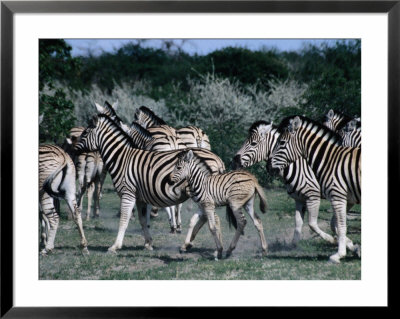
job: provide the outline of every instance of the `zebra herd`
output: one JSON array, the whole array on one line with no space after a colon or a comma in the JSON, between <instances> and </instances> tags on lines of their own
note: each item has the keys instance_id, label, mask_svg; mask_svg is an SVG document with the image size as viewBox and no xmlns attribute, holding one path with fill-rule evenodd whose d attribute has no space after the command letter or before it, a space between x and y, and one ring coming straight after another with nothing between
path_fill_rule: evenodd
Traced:
<instances>
[{"instance_id":1,"label":"zebra herd","mask_svg":"<svg viewBox=\"0 0 400 319\"><path fill-rule=\"evenodd\" d=\"M120 198L120 219L118 233L114 243L108 250L113 253L122 248L125 232L135 206L144 237L146 249L152 250L153 243L149 228L151 211L160 208L166 208L172 232L181 232L181 204L190 198L198 204L199 209L191 218L184 244L180 248L181 253L190 249L199 230L207 223L216 245L215 259L221 259L223 250L220 220L214 209L219 206L226 206L229 220L237 229L226 254L227 258L232 253L246 224L246 220L241 210L243 206L251 218L259 234L263 255L267 255L267 243L265 239L261 220L254 211L254 201L257 193L260 199L260 210L264 213L267 206L266 196L256 177L243 169L261 161L267 161L267 171L278 172L284 181L289 195L295 200L295 226L293 240L294 245L302 238L302 227L306 209L310 228L323 239L338 246L338 252L330 257L330 262L337 263L346 255L346 248L360 256L360 247L347 238L346 217L347 211L361 200L361 121L331 110L326 115L323 124L302 116L286 117L278 127L265 121L257 121L250 127L247 139L232 160L232 171L226 173L224 162L211 149L209 138L199 127L191 126L178 129L171 127L149 109L143 106L136 110L133 123L126 125L116 113L117 103L113 105L106 102L104 106L95 103L97 113L86 128L73 128L65 142L65 151L55 145L41 145L39 151L39 196L42 225L42 255L53 249L59 217L53 201L58 198L64 198L79 230L83 251L88 254L87 241L83 232L81 213L83 193L88 189L88 209L85 218L89 219L93 194L95 198L95 217L100 215L99 201L105 176L109 172L116 192ZM330 200L334 212L331 222L333 236L321 230L317 223L321 197ZM75 178L78 180L79 189L75 191Z\"/></svg>"}]
</instances>

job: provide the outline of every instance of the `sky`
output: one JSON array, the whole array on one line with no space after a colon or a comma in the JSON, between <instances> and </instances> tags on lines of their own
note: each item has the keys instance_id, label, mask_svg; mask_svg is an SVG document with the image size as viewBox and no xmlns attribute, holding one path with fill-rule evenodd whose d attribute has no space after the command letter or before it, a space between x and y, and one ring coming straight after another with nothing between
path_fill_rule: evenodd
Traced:
<instances>
[{"instance_id":1,"label":"sky","mask_svg":"<svg viewBox=\"0 0 400 319\"><path fill-rule=\"evenodd\" d=\"M216 50L229 46L247 48L251 50L259 50L264 48L271 49L275 49L279 51L298 51L308 44L314 44L319 45L323 43L332 44L338 39L241 39L184 39L175 39L174 43L184 51L191 55L197 54L200 55L205 55ZM137 42L137 40L131 39L66 39L66 41L72 48L72 56L86 55L90 52L94 55L98 55L104 52L112 52L127 43L132 42ZM148 47L161 48L162 44L162 40L152 39L141 42L143 46Z\"/></svg>"}]
</instances>

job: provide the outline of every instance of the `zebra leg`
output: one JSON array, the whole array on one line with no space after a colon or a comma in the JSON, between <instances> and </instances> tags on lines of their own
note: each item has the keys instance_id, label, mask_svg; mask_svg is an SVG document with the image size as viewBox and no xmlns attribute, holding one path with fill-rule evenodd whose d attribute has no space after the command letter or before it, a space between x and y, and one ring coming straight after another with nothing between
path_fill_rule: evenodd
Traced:
<instances>
[{"instance_id":1,"label":"zebra leg","mask_svg":"<svg viewBox=\"0 0 400 319\"><path fill-rule=\"evenodd\" d=\"M312 231L313 231L317 234L323 239L333 244L336 242L334 237L328 234L320 229L317 222L318 218L320 203L320 198L315 197L317 198L313 198L306 201L307 209L309 213L308 220L309 225Z\"/></svg>"},{"instance_id":2,"label":"zebra leg","mask_svg":"<svg viewBox=\"0 0 400 319\"><path fill-rule=\"evenodd\" d=\"M139 221L140 223L144 234L145 240L144 248L149 250L153 250L152 243L152 238L149 231L149 225L147 222L147 217L149 217L149 214L148 214L151 210L151 205L148 205L142 202L137 201L137 206Z\"/></svg>"},{"instance_id":3,"label":"zebra leg","mask_svg":"<svg viewBox=\"0 0 400 319\"><path fill-rule=\"evenodd\" d=\"M241 208L233 207L231 205L232 210L237 222L237 228L234 236L226 253L226 257L228 258L236 247L236 245L241 235L242 234L247 222L244 215L243 214L240 209Z\"/></svg>"},{"instance_id":4,"label":"zebra leg","mask_svg":"<svg viewBox=\"0 0 400 319\"><path fill-rule=\"evenodd\" d=\"M169 207L165 207L165 209L167 212L171 229L170 233L176 233L176 228L175 211L175 207L173 206Z\"/></svg>"},{"instance_id":5,"label":"zebra leg","mask_svg":"<svg viewBox=\"0 0 400 319\"><path fill-rule=\"evenodd\" d=\"M55 209L54 204L53 198L46 193L44 193L40 201L43 212L43 220L47 221L46 224L46 238L47 238L44 249L41 252L42 255L46 255L46 254L54 249L54 243L57 230L59 222L59 216Z\"/></svg>"},{"instance_id":6,"label":"zebra leg","mask_svg":"<svg viewBox=\"0 0 400 319\"><path fill-rule=\"evenodd\" d=\"M346 238L346 248L353 252L353 254L359 256L357 257L361 257L361 247L357 244L353 244L352 240L347 237ZM331 228L334 233L337 234L337 222L335 213L332 217L331 222ZM347 203L347 214L350 210L354 205L355 204ZM335 242L336 244L336 239Z\"/></svg>"},{"instance_id":7,"label":"zebra leg","mask_svg":"<svg viewBox=\"0 0 400 319\"><path fill-rule=\"evenodd\" d=\"M65 198L65 199L67 203L68 207L71 212L74 221L78 228L79 236L80 234L81 243L80 243L82 250L83 253L88 254L89 252L87 248L88 244L87 239L85 238L82 221L81 212L79 208L76 203L75 194L68 194L68 192Z\"/></svg>"},{"instance_id":8,"label":"zebra leg","mask_svg":"<svg viewBox=\"0 0 400 319\"><path fill-rule=\"evenodd\" d=\"M135 205L136 199L133 197L122 195L121 199L120 210L121 214L120 215L119 229L118 232L117 237L114 243L108 250L111 253L116 253L117 249L121 249L122 247L124 236L129 223L130 216L131 216L134 205ZM140 212L138 214L140 217ZM147 227L144 228L147 229ZM143 224L142 227L143 229Z\"/></svg>"},{"instance_id":9,"label":"zebra leg","mask_svg":"<svg viewBox=\"0 0 400 319\"><path fill-rule=\"evenodd\" d=\"M183 244L180 249L180 253L185 252L193 246L192 242L195 237L194 230L195 230L197 226L197 231L206 223L207 219L207 218L203 213L203 212L200 208L199 211L194 214L191 219L190 222L188 230L184 244Z\"/></svg>"},{"instance_id":10,"label":"zebra leg","mask_svg":"<svg viewBox=\"0 0 400 319\"><path fill-rule=\"evenodd\" d=\"M41 226L41 245L40 243L41 248L45 248L47 242L49 230L50 224L49 226L49 221L43 212L43 211L40 207L40 212L39 214Z\"/></svg>"},{"instance_id":11,"label":"zebra leg","mask_svg":"<svg viewBox=\"0 0 400 319\"><path fill-rule=\"evenodd\" d=\"M265 256L267 255L268 248L266 240L263 231L263 227L262 222L258 215L255 213L254 208L254 202L255 196L253 196L244 206L246 211L249 215L251 218L259 234L260 239L262 248L262 255Z\"/></svg>"},{"instance_id":12,"label":"zebra leg","mask_svg":"<svg viewBox=\"0 0 400 319\"><path fill-rule=\"evenodd\" d=\"M101 184L100 180L96 180L94 184L94 206L95 210L94 213L94 217L97 218L100 216L100 206L101 188Z\"/></svg>"},{"instance_id":13,"label":"zebra leg","mask_svg":"<svg viewBox=\"0 0 400 319\"><path fill-rule=\"evenodd\" d=\"M179 204L175 206L175 212L177 224L177 233L181 233L182 229L181 224L181 212L182 204Z\"/></svg>"},{"instance_id":14,"label":"zebra leg","mask_svg":"<svg viewBox=\"0 0 400 319\"><path fill-rule=\"evenodd\" d=\"M222 254L223 248L222 243L218 235L218 229L216 225L214 215L215 217L215 209L214 205L210 204L208 204L204 209L206 214L210 231L215 241L217 248L217 250L215 254L215 260L218 260L222 258Z\"/></svg>"},{"instance_id":15,"label":"zebra leg","mask_svg":"<svg viewBox=\"0 0 400 319\"><path fill-rule=\"evenodd\" d=\"M146 204L146 220L147 228L150 228L150 223L151 211L153 210L153 206L149 204Z\"/></svg>"},{"instance_id":16,"label":"zebra leg","mask_svg":"<svg viewBox=\"0 0 400 319\"><path fill-rule=\"evenodd\" d=\"M87 205L88 205L87 209L86 220L89 221L90 219L91 208L92 204L93 196L95 190L95 186L93 182L92 181L89 185L88 183L87 195L88 201Z\"/></svg>"},{"instance_id":17,"label":"zebra leg","mask_svg":"<svg viewBox=\"0 0 400 319\"><path fill-rule=\"evenodd\" d=\"M334 212L336 216L337 223L338 241L338 252L335 254L330 256L329 261L333 263L340 263L340 259L346 256L346 247L347 239L346 235L347 231L346 210L346 201L340 200L331 200L332 205Z\"/></svg>"},{"instance_id":18,"label":"zebra leg","mask_svg":"<svg viewBox=\"0 0 400 319\"><path fill-rule=\"evenodd\" d=\"M303 202L299 200L295 200L296 211L295 212L295 226L293 238L292 243L293 245L297 245L297 244L302 238L302 228L304 220L304 216L305 212L304 202Z\"/></svg>"}]
</instances>

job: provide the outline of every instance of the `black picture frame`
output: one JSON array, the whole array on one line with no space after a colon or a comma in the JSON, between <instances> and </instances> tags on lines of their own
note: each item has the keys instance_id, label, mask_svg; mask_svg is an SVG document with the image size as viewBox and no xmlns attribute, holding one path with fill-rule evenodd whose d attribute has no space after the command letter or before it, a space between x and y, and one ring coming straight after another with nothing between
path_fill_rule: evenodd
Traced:
<instances>
[{"instance_id":1,"label":"black picture frame","mask_svg":"<svg viewBox=\"0 0 400 319\"><path fill-rule=\"evenodd\" d=\"M13 97L13 17L15 13L120 13L124 12L197 13L203 12L208 13L236 12L257 13L261 12L274 13L388 13L388 172L388 208L393 214L397 212L396 202L399 177L399 160L400 128L398 124L400 104L400 0L389 1L285 1L274 1L1 1L1 187L1 282L1 317L10 318L115 318L150 317L187 317L192 310L184 308L132 308L86 307L45 308L37 307L31 308L13 307L13 218ZM199 310L218 316L226 314L227 309L221 308ZM388 234L392 234L389 227L394 227L393 219L389 214ZM297 315L308 310L291 308ZM234 314L240 315L242 311L237 309ZM390 310L391 300L389 296L388 305ZM388 237L388 248L391 243Z\"/></svg>"}]
</instances>

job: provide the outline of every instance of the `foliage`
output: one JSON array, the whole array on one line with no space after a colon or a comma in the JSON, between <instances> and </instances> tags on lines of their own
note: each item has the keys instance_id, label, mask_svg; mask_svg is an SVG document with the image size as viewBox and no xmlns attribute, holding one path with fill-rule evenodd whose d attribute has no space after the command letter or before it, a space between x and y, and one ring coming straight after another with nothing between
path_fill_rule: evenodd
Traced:
<instances>
[{"instance_id":1,"label":"foliage","mask_svg":"<svg viewBox=\"0 0 400 319\"><path fill-rule=\"evenodd\" d=\"M75 118L71 101L66 99L66 95L64 91L61 87L55 88L55 83L57 79L61 79L78 70L79 66L79 59L72 58L70 52L72 48L66 44L65 40L49 39L40 39L39 44L39 114L44 116L39 128L40 142L51 141L58 144L66 135L68 131L74 124Z\"/></svg>"},{"instance_id":2,"label":"foliage","mask_svg":"<svg viewBox=\"0 0 400 319\"><path fill-rule=\"evenodd\" d=\"M103 53L98 56L89 55L75 58L70 57L70 49L63 40L40 41L40 83L48 83L40 88L40 113L46 112L41 130L41 140L58 140L75 118L74 125L85 125L90 117L95 114L94 101L101 104L106 100L112 103L119 101L118 113L126 123L132 122L134 110L142 105L147 106L170 125L176 127L196 125L202 128L210 138L212 150L222 158L228 168L233 156L247 137L247 131L251 124L258 120L272 121L277 125L284 116L300 114L318 120L331 108L341 111L351 116L361 114L361 44L360 40L339 41L333 45L309 46L298 52L279 52L271 50L251 51L247 49L230 47L215 51L203 56L195 55L191 56L167 41L162 49L143 47L144 40L130 43L111 53ZM273 179L265 172L265 162L250 169L266 187ZM70 100L73 105L73 113L70 109ZM46 123L50 116L52 123Z\"/></svg>"},{"instance_id":3,"label":"foliage","mask_svg":"<svg viewBox=\"0 0 400 319\"><path fill-rule=\"evenodd\" d=\"M74 114L74 106L71 101L67 100L64 91L60 89L55 89L54 95L44 94L40 94L39 97L40 113L45 115L42 124L41 122L39 132L40 142L46 142L50 141L56 143L61 143L65 137L68 130L74 126L75 119Z\"/></svg>"}]
</instances>

